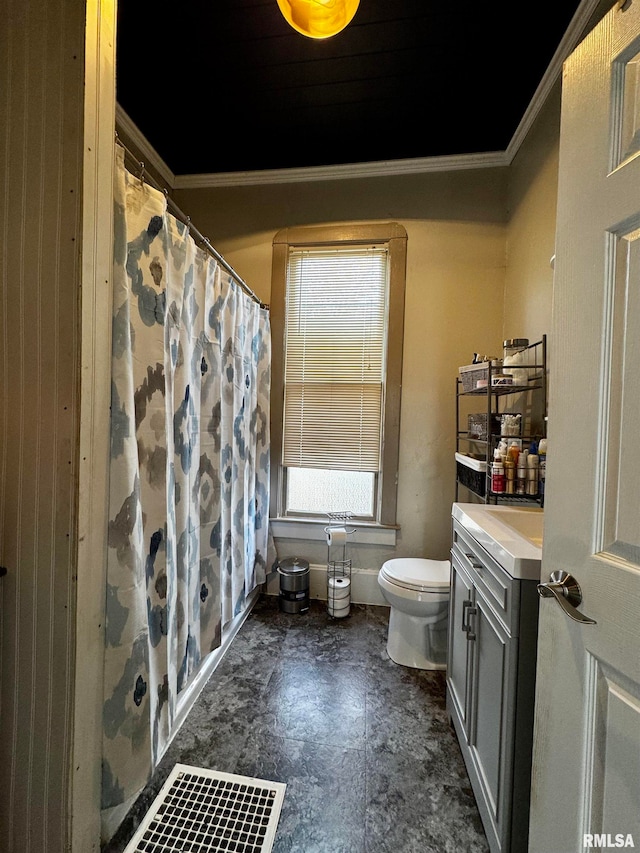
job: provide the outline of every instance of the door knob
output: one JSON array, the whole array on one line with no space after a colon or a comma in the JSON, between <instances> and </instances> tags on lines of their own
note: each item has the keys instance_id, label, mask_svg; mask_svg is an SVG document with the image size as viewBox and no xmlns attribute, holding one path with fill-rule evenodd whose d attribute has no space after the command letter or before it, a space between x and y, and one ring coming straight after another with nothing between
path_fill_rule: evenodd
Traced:
<instances>
[{"instance_id":1,"label":"door knob","mask_svg":"<svg viewBox=\"0 0 640 853\"><path fill-rule=\"evenodd\" d=\"M564 571L555 571L550 574L549 582L536 585L540 597L554 597L569 617L582 624L596 624L595 620L588 618L578 611L577 606L582 602L582 594L577 581L572 575Z\"/></svg>"}]
</instances>

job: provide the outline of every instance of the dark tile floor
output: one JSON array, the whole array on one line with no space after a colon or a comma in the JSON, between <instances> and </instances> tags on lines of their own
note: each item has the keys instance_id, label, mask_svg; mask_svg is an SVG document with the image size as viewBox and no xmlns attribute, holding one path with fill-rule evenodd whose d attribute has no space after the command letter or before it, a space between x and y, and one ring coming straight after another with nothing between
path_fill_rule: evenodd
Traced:
<instances>
[{"instance_id":1,"label":"dark tile floor","mask_svg":"<svg viewBox=\"0 0 640 853\"><path fill-rule=\"evenodd\" d=\"M114 838L102 853L121 853L176 762L285 783L287 787L273 851L283 853L488 853L488 847L458 744L445 709L444 673L413 670L393 664L386 652L388 608L353 604L348 619L330 620L322 602L312 601L308 613L293 615L280 613L276 596L261 597L197 701L154 776Z\"/></svg>"}]
</instances>

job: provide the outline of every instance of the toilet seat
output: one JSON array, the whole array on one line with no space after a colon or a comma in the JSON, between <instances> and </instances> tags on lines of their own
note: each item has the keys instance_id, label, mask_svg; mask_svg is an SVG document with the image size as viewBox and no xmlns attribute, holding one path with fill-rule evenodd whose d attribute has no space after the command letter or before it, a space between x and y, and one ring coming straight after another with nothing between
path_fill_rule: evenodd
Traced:
<instances>
[{"instance_id":1,"label":"toilet seat","mask_svg":"<svg viewBox=\"0 0 640 853\"><path fill-rule=\"evenodd\" d=\"M420 558L396 558L383 563L380 573L388 582L405 589L422 592L443 593L448 592L450 587L450 562L432 560Z\"/></svg>"}]
</instances>

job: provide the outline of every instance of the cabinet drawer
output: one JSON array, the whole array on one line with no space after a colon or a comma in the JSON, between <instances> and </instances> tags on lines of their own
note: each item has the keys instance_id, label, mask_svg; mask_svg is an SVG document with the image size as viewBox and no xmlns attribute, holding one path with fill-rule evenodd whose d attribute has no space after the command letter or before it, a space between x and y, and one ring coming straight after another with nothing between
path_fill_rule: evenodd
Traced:
<instances>
[{"instance_id":1,"label":"cabinet drawer","mask_svg":"<svg viewBox=\"0 0 640 853\"><path fill-rule=\"evenodd\" d=\"M471 577L478 590L501 621L511 636L518 636L519 584L499 565L458 521L453 519L453 546L452 551Z\"/></svg>"}]
</instances>

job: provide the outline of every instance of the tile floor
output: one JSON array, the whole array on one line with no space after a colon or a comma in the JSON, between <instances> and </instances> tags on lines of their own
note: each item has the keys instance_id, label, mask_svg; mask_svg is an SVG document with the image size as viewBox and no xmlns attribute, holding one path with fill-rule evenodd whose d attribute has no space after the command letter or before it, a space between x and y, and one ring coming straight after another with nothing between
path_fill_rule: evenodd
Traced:
<instances>
[{"instance_id":1,"label":"tile floor","mask_svg":"<svg viewBox=\"0 0 640 853\"><path fill-rule=\"evenodd\" d=\"M353 605L348 619L331 620L323 602L312 601L309 612L295 615L280 613L276 596L261 597L207 684L143 794L103 853L121 853L176 762L288 784L272 853L488 853L488 847L458 744L445 709L444 673L413 670L393 664L386 653L387 607Z\"/></svg>"}]
</instances>

